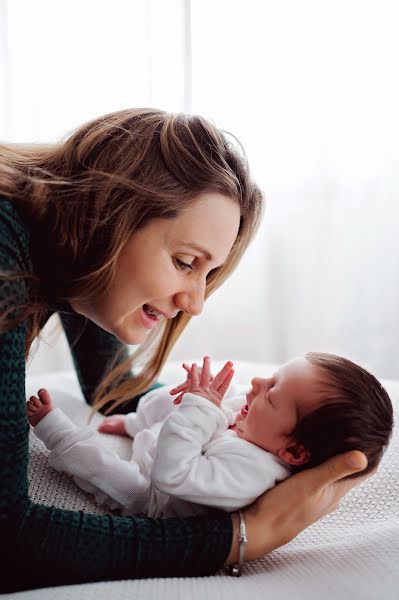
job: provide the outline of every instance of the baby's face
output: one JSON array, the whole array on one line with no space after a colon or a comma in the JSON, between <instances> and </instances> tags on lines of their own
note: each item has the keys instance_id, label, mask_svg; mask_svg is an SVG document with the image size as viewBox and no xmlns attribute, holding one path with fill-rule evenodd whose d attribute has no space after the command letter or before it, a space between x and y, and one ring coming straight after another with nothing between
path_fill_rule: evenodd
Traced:
<instances>
[{"instance_id":1,"label":"baby's face","mask_svg":"<svg viewBox=\"0 0 399 600\"><path fill-rule=\"evenodd\" d=\"M275 454L288 462L286 452L293 440L292 433L301 417L314 410L322 404L323 375L319 368L311 363L304 357L298 357L285 364L269 378L254 377L251 388L247 395L247 405L242 408L236 419L236 429L237 435Z\"/></svg>"}]
</instances>

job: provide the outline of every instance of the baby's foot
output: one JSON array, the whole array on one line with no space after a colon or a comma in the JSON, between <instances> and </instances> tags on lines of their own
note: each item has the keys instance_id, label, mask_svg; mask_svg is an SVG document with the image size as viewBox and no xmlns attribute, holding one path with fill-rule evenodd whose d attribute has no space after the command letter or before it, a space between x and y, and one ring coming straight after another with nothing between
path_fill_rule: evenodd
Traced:
<instances>
[{"instance_id":1,"label":"baby's foot","mask_svg":"<svg viewBox=\"0 0 399 600\"><path fill-rule=\"evenodd\" d=\"M32 395L27 403L27 407L28 421L33 427L36 426L43 417L54 408L49 392L45 389L38 390L38 397Z\"/></svg>"}]
</instances>

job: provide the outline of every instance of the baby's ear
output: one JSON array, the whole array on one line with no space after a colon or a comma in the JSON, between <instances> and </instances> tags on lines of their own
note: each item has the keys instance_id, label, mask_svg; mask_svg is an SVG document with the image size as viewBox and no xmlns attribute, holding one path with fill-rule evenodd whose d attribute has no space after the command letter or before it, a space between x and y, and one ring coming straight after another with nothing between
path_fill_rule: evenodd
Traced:
<instances>
[{"instance_id":1,"label":"baby's ear","mask_svg":"<svg viewBox=\"0 0 399 600\"><path fill-rule=\"evenodd\" d=\"M310 452L305 448L303 444L295 441L289 441L285 447L281 448L278 452L278 456L287 463L294 466L305 464L310 461Z\"/></svg>"}]
</instances>

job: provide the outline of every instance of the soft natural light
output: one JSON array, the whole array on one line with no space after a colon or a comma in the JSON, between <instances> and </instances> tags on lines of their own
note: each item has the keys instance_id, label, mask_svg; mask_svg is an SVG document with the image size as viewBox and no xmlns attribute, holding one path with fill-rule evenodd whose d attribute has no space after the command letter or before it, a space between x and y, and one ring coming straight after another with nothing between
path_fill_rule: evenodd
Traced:
<instances>
[{"instance_id":1,"label":"soft natural light","mask_svg":"<svg viewBox=\"0 0 399 600\"><path fill-rule=\"evenodd\" d=\"M396 353L399 324L399 257L397 237L399 178L399 107L397 5L395 1L246 0L193 0L77 1L14 0L1 2L0 137L7 141L53 141L91 117L129 106L154 106L172 111L190 110L204 115L242 140L252 171L268 199L265 218L258 236L230 281L208 301L203 316L193 320L173 351L172 358L181 359L208 354L215 358L279 362L310 350L338 352L363 364L381 377L399 377Z\"/></svg>"}]
</instances>

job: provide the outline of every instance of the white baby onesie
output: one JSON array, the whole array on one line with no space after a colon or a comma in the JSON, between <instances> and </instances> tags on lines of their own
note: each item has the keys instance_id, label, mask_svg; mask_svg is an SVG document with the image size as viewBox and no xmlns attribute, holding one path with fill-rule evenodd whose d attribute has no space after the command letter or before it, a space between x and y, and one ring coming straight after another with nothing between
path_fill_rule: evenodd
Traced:
<instances>
[{"instance_id":1,"label":"white baby onesie","mask_svg":"<svg viewBox=\"0 0 399 600\"><path fill-rule=\"evenodd\" d=\"M34 431L50 451L49 464L57 470L69 473L83 490L95 494L98 504L106 504L112 509L121 509L123 515L145 513L153 517L188 516L205 512L207 507L215 507L231 512L248 505L264 492L290 475L290 471L278 457L239 437L229 426L234 424L237 410L245 404L245 396L240 395L225 399L221 409L205 398L189 393L185 394L180 406L175 406L166 386L154 390L141 398L136 413L127 414L125 421L127 431L133 438L131 461L121 459L118 455L100 444L95 430L89 427L78 427L58 408L51 411L35 426Z\"/></svg>"}]
</instances>

